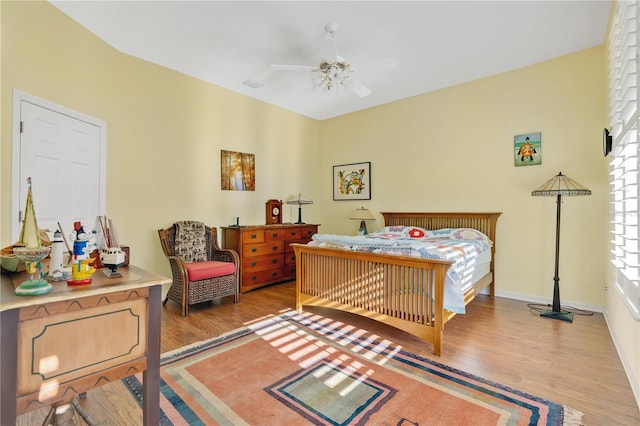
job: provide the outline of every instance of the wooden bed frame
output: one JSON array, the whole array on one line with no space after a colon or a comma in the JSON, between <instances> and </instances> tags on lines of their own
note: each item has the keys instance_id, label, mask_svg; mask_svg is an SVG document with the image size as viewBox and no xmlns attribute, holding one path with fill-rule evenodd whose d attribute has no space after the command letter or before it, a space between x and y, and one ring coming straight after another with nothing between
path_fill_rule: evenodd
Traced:
<instances>
[{"instance_id":1,"label":"wooden bed frame","mask_svg":"<svg viewBox=\"0 0 640 426\"><path fill-rule=\"evenodd\" d=\"M415 335L434 345L434 355L441 355L444 324L456 314L443 308L443 298L446 273L453 262L443 260L423 259L295 244L296 274L296 309L301 312L304 305L326 307L357 314L382 322ZM494 264L496 223L501 213L393 213L383 212L385 226L400 225L421 227L430 230L445 228L474 228L486 234L493 243L490 271L464 294L465 305L473 300L476 294L488 286L490 297L494 297Z\"/></svg>"}]
</instances>

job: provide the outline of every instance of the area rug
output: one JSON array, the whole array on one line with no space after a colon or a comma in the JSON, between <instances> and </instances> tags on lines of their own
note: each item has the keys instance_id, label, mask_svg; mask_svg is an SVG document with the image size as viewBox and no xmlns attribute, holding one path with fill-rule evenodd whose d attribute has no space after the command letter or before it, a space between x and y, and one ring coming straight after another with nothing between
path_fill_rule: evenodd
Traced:
<instances>
[{"instance_id":1,"label":"area rug","mask_svg":"<svg viewBox=\"0 0 640 426\"><path fill-rule=\"evenodd\" d=\"M161 364L161 419L163 425L366 425L581 425L582 413L562 405L498 384L406 351L392 342L358 328L317 315L289 311L277 316L265 318L237 331L162 355ZM141 403L142 388L140 374L123 380Z\"/></svg>"}]
</instances>

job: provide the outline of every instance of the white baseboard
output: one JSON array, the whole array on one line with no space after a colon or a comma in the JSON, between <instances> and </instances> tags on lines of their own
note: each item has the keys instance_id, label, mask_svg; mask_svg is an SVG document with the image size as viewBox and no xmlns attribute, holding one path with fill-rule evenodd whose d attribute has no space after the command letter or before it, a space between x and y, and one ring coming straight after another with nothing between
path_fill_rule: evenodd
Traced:
<instances>
[{"instance_id":1,"label":"white baseboard","mask_svg":"<svg viewBox=\"0 0 640 426\"><path fill-rule=\"evenodd\" d=\"M527 294L523 294L506 292L496 291L494 296L510 299L522 301L526 302L547 305L552 303L552 299L532 296ZM566 302L562 302L562 307L570 307L575 308L581 310L590 311L599 313L603 313L604 309L603 306L587 305L582 303L574 302Z\"/></svg>"},{"instance_id":2,"label":"white baseboard","mask_svg":"<svg viewBox=\"0 0 640 426\"><path fill-rule=\"evenodd\" d=\"M615 347L622 364L625 371L634 395L637 405L640 410L640 384L635 376L627 358L625 356L619 341L614 331L611 327L608 320L606 313L604 313L604 317Z\"/></svg>"}]
</instances>

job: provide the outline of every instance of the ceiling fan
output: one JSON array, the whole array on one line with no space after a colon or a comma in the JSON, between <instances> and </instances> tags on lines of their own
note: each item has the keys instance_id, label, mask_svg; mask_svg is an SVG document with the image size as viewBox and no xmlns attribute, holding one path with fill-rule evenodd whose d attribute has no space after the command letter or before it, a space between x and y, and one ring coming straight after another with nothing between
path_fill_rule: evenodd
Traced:
<instances>
[{"instance_id":1,"label":"ceiling fan","mask_svg":"<svg viewBox=\"0 0 640 426\"><path fill-rule=\"evenodd\" d=\"M310 71L317 74L313 79L314 86L328 92L337 91L339 86L343 86L357 95L364 98L373 92L353 76L354 71L351 65L342 57L336 54L334 60L322 60L319 65L314 66L302 65L292 65L272 64L271 68L275 70L302 71ZM335 35L338 28L338 24L333 22L325 25L325 31L324 35L335 43ZM390 66L395 67L396 62L394 57L383 61L388 68Z\"/></svg>"}]
</instances>

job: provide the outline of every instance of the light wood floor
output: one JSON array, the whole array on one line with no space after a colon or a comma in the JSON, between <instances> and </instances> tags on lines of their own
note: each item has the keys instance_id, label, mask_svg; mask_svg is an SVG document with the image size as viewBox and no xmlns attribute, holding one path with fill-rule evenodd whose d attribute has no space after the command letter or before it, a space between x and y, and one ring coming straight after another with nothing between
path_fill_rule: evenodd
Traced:
<instances>
[{"instance_id":1,"label":"light wood floor","mask_svg":"<svg viewBox=\"0 0 640 426\"><path fill-rule=\"evenodd\" d=\"M308 311L365 329L403 346L407 350L488 379L577 409L585 413L583 423L591 426L640 425L640 413L602 315L575 316L573 323L542 318L530 312L526 303L507 299L479 296L468 308L467 314L457 316L445 326L443 355L439 358L432 355L432 346L408 334L364 318L319 308L309 308ZM189 317L182 317L176 304L169 302L162 309L162 352L216 336L240 327L260 317L294 308L295 290L292 281L243 294L239 304L234 304L231 297L192 307ZM98 425L134 425L143 423L141 410L128 391L120 382L88 392L86 400L80 401ZM40 425L47 411L39 410L19 416L18 425Z\"/></svg>"}]
</instances>

